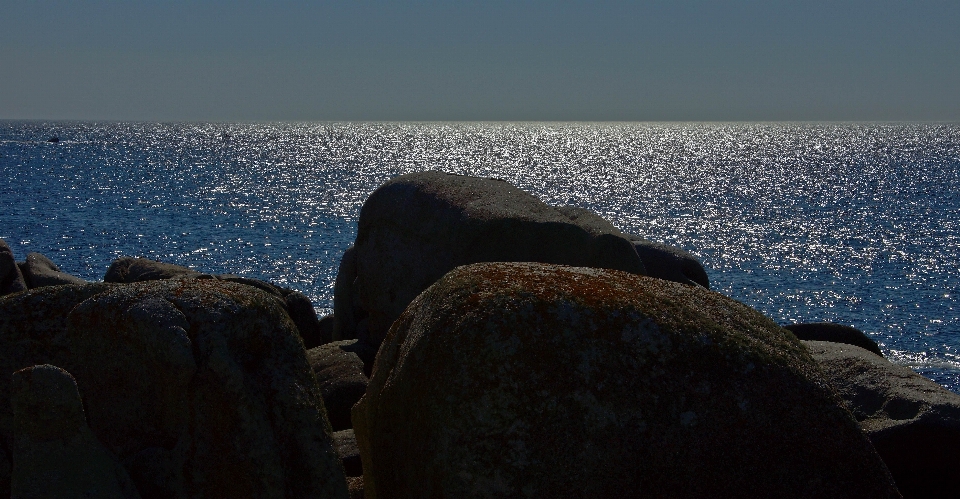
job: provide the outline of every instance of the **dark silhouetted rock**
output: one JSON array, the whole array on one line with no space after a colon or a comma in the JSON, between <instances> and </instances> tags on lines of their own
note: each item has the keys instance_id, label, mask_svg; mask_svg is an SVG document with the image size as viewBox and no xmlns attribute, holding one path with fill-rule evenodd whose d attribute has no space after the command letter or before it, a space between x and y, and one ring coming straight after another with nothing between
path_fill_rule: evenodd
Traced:
<instances>
[{"instance_id":1,"label":"dark silhouetted rock","mask_svg":"<svg viewBox=\"0 0 960 499\"><path fill-rule=\"evenodd\" d=\"M709 280L705 270L697 258L687 251L671 246L650 241L631 234L623 234L632 244L643 262L647 276L693 285L699 285L709 289ZM566 206L556 208L566 215L574 223L589 230L593 234L613 233L620 232L618 228L592 211L579 207Z\"/></svg>"},{"instance_id":2,"label":"dark silhouetted rock","mask_svg":"<svg viewBox=\"0 0 960 499\"><path fill-rule=\"evenodd\" d=\"M27 286L10 247L3 239L0 239L0 296L26 290Z\"/></svg>"},{"instance_id":3,"label":"dark silhouetted rock","mask_svg":"<svg viewBox=\"0 0 960 499\"><path fill-rule=\"evenodd\" d=\"M351 408L364 394L369 380L364 373L364 363L356 353L350 350L356 340L346 340L326 344L307 350L307 359L317 378L332 429L336 431L352 428L351 417Z\"/></svg>"},{"instance_id":4,"label":"dark silhouetted rock","mask_svg":"<svg viewBox=\"0 0 960 499\"><path fill-rule=\"evenodd\" d=\"M337 341L357 338L358 332L358 325L366 316L359 305L355 290L356 270L356 250L354 246L350 246L345 250L339 265L334 287L334 322L332 340Z\"/></svg>"},{"instance_id":5,"label":"dark silhouetted rock","mask_svg":"<svg viewBox=\"0 0 960 499\"><path fill-rule=\"evenodd\" d=\"M783 325L783 327L793 333L798 339L808 341L824 341L854 345L865 349L882 357L883 355L877 343L860 330L850 326L825 322L816 322Z\"/></svg>"},{"instance_id":6,"label":"dark silhouetted rock","mask_svg":"<svg viewBox=\"0 0 960 499\"><path fill-rule=\"evenodd\" d=\"M211 279L173 279L124 284L100 284L48 287L0 298L0 365L4 370L20 368L22 364L52 363L67 368L75 377L84 399L88 423L95 436L125 465L138 489L156 497L347 497L346 483L332 441L319 388L282 300L254 287ZM8 442L12 433L11 415L0 406L0 435ZM10 385L0 378L0 400Z\"/></svg>"},{"instance_id":7,"label":"dark silhouetted rock","mask_svg":"<svg viewBox=\"0 0 960 499\"><path fill-rule=\"evenodd\" d=\"M362 476L362 467L359 449L353 429L347 429L333 432L333 440L343 465L346 476L351 477Z\"/></svg>"},{"instance_id":8,"label":"dark silhouetted rock","mask_svg":"<svg viewBox=\"0 0 960 499\"><path fill-rule=\"evenodd\" d=\"M332 314L328 314L321 318L320 318L318 323L321 341L319 344L325 344L334 341L332 337L335 323L335 316Z\"/></svg>"},{"instance_id":9,"label":"dark silhouetted rock","mask_svg":"<svg viewBox=\"0 0 960 499\"><path fill-rule=\"evenodd\" d=\"M390 180L372 193L361 209L355 246L356 276L353 286L360 314L367 314L363 324L357 324L356 334L342 332L341 337L355 337L374 346L380 345L389 327L412 299L447 272L460 265L489 261L530 261L616 269L638 274L644 274L643 263L631 244L619 230L601 232L590 226L582 226L572 221L568 215L504 181L430 171L404 175ZM341 308L335 294L335 317Z\"/></svg>"},{"instance_id":10,"label":"dark silhouetted rock","mask_svg":"<svg viewBox=\"0 0 960 499\"><path fill-rule=\"evenodd\" d=\"M69 284L85 284L87 281L69 274L62 272L58 266L51 260L42 254L34 252L30 252L21 266L24 279L28 287L31 288Z\"/></svg>"},{"instance_id":11,"label":"dark silhouetted rock","mask_svg":"<svg viewBox=\"0 0 960 499\"><path fill-rule=\"evenodd\" d=\"M312 348L330 342L331 338L329 334L325 336L313 305L307 296L297 291L293 291L286 294L284 300L287 311L294 323L300 335L306 349Z\"/></svg>"},{"instance_id":12,"label":"dark silhouetted rock","mask_svg":"<svg viewBox=\"0 0 960 499\"><path fill-rule=\"evenodd\" d=\"M960 396L904 366L896 365L877 355L857 346L823 341L804 341L806 345L864 430L889 468L903 496L907 498L945 498L958 496L957 477L960 477Z\"/></svg>"},{"instance_id":13,"label":"dark silhouetted rock","mask_svg":"<svg viewBox=\"0 0 960 499\"><path fill-rule=\"evenodd\" d=\"M20 499L71 498L106 498L131 499L140 497L128 474L118 461L94 436L87 424L81 399L74 379L69 373L52 365L39 365L16 371L12 377L10 404L13 416L13 461L11 497Z\"/></svg>"},{"instance_id":14,"label":"dark silhouetted rock","mask_svg":"<svg viewBox=\"0 0 960 499\"><path fill-rule=\"evenodd\" d=\"M682 249L672 246L643 239L638 236L628 235L636 251L643 261L649 276L681 283L701 286L709 289L709 279L705 270L699 260L692 254Z\"/></svg>"},{"instance_id":15,"label":"dark silhouetted rock","mask_svg":"<svg viewBox=\"0 0 960 499\"><path fill-rule=\"evenodd\" d=\"M46 140L49 143L58 143L60 140L60 138L56 136L52 136Z\"/></svg>"},{"instance_id":16,"label":"dark silhouetted rock","mask_svg":"<svg viewBox=\"0 0 960 499\"><path fill-rule=\"evenodd\" d=\"M104 277L104 282L127 283L168 279L178 277L195 277L201 273L183 266L159 262L143 258L120 257L112 263Z\"/></svg>"},{"instance_id":17,"label":"dark silhouetted rock","mask_svg":"<svg viewBox=\"0 0 960 499\"><path fill-rule=\"evenodd\" d=\"M525 263L485 263L456 268L417 297L394 324L378 355L368 390L353 412L354 429L362 455L365 493L371 498L442 497L899 497L888 471L854 420L822 377L816 364L797 339L752 308L703 288L610 270Z\"/></svg>"}]
</instances>

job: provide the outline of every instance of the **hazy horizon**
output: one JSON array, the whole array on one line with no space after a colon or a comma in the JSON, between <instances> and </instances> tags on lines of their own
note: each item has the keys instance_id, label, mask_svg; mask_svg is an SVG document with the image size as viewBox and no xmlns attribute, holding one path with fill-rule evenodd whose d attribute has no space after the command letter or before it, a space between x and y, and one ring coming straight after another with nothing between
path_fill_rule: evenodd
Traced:
<instances>
[{"instance_id":1,"label":"hazy horizon","mask_svg":"<svg viewBox=\"0 0 960 499\"><path fill-rule=\"evenodd\" d=\"M170 1L159 5L99 0L84 5L63 1L5 2L0 20L0 120L42 120L204 122L343 121L648 122L957 122L960 116L960 2L808 2L786 6L743 0L719 5L704 1L639 6L628 2L471 2L451 4L435 1L317 5Z\"/></svg>"}]
</instances>

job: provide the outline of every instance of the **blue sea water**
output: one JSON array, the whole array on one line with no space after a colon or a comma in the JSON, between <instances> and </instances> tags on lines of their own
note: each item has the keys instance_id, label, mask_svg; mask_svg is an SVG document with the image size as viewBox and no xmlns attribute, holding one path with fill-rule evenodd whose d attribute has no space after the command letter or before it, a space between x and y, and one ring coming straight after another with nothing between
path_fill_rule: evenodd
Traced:
<instances>
[{"instance_id":1,"label":"blue sea water","mask_svg":"<svg viewBox=\"0 0 960 499\"><path fill-rule=\"evenodd\" d=\"M305 292L323 315L332 309L332 288L340 255L356 236L356 222L362 202L379 184L402 173L430 169L505 179L554 205L577 205L595 210L625 231L684 248L701 257L715 289L755 307L779 322L835 321L861 328L877 341L889 359L911 367L960 394L960 124L629 123L353 123L187 124L0 121L0 233L21 261L32 250L49 256L65 271L89 280L101 280L112 260L123 255L148 257L213 273L228 272L269 280Z\"/></svg>"}]
</instances>

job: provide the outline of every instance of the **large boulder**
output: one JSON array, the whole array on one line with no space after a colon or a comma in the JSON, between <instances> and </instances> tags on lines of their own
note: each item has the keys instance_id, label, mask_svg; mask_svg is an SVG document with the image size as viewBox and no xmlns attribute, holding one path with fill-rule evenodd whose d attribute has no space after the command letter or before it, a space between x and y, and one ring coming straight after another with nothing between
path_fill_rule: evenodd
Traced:
<instances>
[{"instance_id":1,"label":"large boulder","mask_svg":"<svg viewBox=\"0 0 960 499\"><path fill-rule=\"evenodd\" d=\"M140 499L139 495L128 474L114 455L97 440L87 425L82 403L75 380L69 373L55 366L39 365L20 370L12 374L11 404L14 420L12 488L11 497L19 499L69 498Z\"/></svg>"},{"instance_id":2,"label":"large boulder","mask_svg":"<svg viewBox=\"0 0 960 499\"><path fill-rule=\"evenodd\" d=\"M75 276L62 272L58 265L41 253L32 252L27 254L25 261L19 264L25 281L28 287L32 288L68 284L85 284L87 281Z\"/></svg>"},{"instance_id":3,"label":"large boulder","mask_svg":"<svg viewBox=\"0 0 960 499\"><path fill-rule=\"evenodd\" d=\"M799 341L759 312L707 289L617 271L526 263L486 263L458 267L417 297L395 323L379 352L366 394L352 412L363 465L366 498L450 497L899 497L892 480L879 457Z\"/></svg>"},{"instance_id":4,"label":"large boulder","mask_svg":"<svg viewBox=\"0 0 960 499\"><path fill-rule=\"evenodd\" d=\"M28 289L20 269L16 261L11 249L3 239L0 239L0 296L18 292Z\"/></svg>"},{"instance_id":5,"label":"large boulder","mask_svg":"<svg viewBox=\"0 0 960 499\"><path fill-rule=\"evenodd\" d=\"M957 497L960 492L957 480L960 475L960 396L906 367L893 364L884 358L857 346L823 341L803 341L864 430L887 465L904 497L926 498Z\"/></svg>"},{"instance_id":6,"label":"large boulder","mask_svg":"<svg viewBox=\"0 0 960 499\"><path fill-rule=\"evenodd\" d=\"M340 338L357 337L373 346L379 346L391 324L418 294L453 268L469 263L493 261L528 261L616 269L638 274L645 273L643 262L623 233L613 228L606 230L578 224L562 211L504 181L428 171L403 175L387 182L372 193L361 209L355 246L355 278L352 297L336 295L335 300L351 299L359 309L351 312L353 317L364 317L354 332L340 330ZM339 316L342 305L335 302L335 316ZM350 264L340 268L350 270ZM350 316L344 315L346 325Z\"/></svg>"},{"instance_id":7,"label":"large boulder","mask_svg":"<svg viewBox=\"0 0 960 499\"><path fill-rule=\"evenodd\" d=\"M0 372L8 373L40 363L59 365L72 373L83 396L89 428L111 453L119 458L143 497L346 497L346 483L331 437L319 388L294 327L280 299L254 287L210 279L148 281L130 284L97 284L40 288L0 299ZM0 405L0 435L7 450L11 448L13 426L10 405ZM0 376L0 401L9 400L9 378ZM9 485L10 469L0 470L0 482Z\"/></svg>"},{"instance_id":8,"label":"large boulder","mask_svg":"<svg viewBox=\"0 0 960 499\"><path fill-rule=\"evenodd\" d=\"M806 341L823 341L848 344L860 347L882 357L883 355L877 343L863 332L851 326L828 322L812 322L808 323L801 323L789 324L782 326L793 333L798 339Z\"/></svg>"}]
</instances>

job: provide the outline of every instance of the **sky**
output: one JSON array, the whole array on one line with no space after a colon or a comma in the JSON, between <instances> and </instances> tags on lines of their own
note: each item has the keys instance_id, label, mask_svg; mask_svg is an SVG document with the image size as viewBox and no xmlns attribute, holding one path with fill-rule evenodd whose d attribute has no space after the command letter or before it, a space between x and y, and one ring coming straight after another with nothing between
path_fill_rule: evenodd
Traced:
<instances>
[{"instance_id":1,"label":"sky","mask_svg":"<svg viewBox=\"0 0 960 499\"><path fill-rule=\"evenodd\" d=\"M232 2L127 0L54 1L0 0L0 119L184 121L960 121L960 1L948 1L682 1L402 1Z\"/></svg>"}]
</instances>

